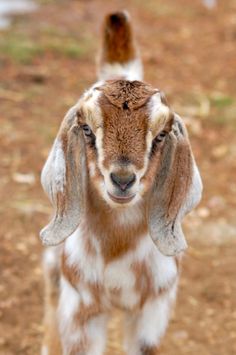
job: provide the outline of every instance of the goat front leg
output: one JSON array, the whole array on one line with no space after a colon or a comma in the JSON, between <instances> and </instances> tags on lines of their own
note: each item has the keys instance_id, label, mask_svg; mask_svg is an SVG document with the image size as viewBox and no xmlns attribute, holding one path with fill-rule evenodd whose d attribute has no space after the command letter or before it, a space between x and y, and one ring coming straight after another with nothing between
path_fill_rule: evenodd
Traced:
<instances>
[{"instance_id":1,"label":"goat front leg","mask_svg":"<svg viewBox=\"0 0 236 355\"><path fill-rule=\"evenodd\" d=\"M176 284L170 290L165 292L165 294L159 296L155 299L150 300L145 303L142 309L135 314L127 314L125 320L125 349L127 355L156 355L160 353L158 352L161 339L165 333L169 320L172 307L176 294Z\"/></svg>"},{"instance_id":2,"label":"goat front leg","mask_svg":"<svg viewBox=\"0 0 236 355\"><path fill-rule=\"evenodd\" d=\"M85 299L83 297L85 292L88 300L88 290L81 293L76 290L64 277L62 277L61 284L61 292L58 311L58 316L60 335L63 352L62 350L63 355L101 355L104 353L106 341L107 319L107 315L101 312L97 306L90 302L86 304Z\"/></svg>"}]
</instances>

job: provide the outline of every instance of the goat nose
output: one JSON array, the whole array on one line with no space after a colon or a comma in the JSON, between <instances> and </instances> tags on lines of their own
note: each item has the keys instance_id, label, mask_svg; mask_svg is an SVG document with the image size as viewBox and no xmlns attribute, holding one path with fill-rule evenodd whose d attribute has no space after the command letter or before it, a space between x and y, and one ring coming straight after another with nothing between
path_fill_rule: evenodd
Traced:
<instances>
[{"instance_id":1,"label":"goat nose","mask_svg":"<svg viewBox=\"0 0 236 355\"><path fill-rule=\"evenodd\" d=\"M125 191L126 189L131 187L134 183L136 179L135 173L128 176L120 176L113 173L111 173L110 176L112 181L114 185L119 187L122 191Z\"/></svg>"}]
</instances>

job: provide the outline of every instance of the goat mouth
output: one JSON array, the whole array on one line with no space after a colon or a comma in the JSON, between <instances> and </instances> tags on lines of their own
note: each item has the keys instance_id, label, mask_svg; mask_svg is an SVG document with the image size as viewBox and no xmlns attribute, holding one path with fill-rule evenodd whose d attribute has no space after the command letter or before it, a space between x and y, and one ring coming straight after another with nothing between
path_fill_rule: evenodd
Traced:
<instances>
[{"instance_id":1,"label":"goat mouth","mask_svg":"<svg viewBox=\"0 0 236 355\"><path fill-rule=\"evenodd\" d=\"M125 197L123 196L115 196L111 194L108 191L108 194L111 199L112 200L117 203L122 204L124 204L130 202L135 196L135 194L134 194L130 196Z\"/></svg>"}]
</instances>

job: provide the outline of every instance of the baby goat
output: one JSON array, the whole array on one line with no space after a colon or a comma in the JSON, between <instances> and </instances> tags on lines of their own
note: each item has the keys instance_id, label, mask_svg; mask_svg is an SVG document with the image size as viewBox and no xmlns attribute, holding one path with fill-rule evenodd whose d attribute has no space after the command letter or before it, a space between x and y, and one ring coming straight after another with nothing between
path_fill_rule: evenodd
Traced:
<instances>
[{"instance_id":1,"label":"baby goat","mask_svg":"<svg viewBox=\"0 0 236 355\"><path fill-rule=\"evenodd\" d=\"M105 20L103 52L101 56L99 77L100 81L90 88L69 111L65 117L42 172L42 184L55 209L53 220L41 232L42 244L54 246L46 250L44 260L46 288L45 333L42 355L100 355L104 353L106 338L106 326L111 308L115 306L125 311L125 339L126 353L130 355L157 355L160 340L167 327L171 307L175 299L181 254L187 247L181 227L182 218L200 201L202 188L201 179L192 154L184 123L168 106L164 96L160 91L142 82L142 67L133 39L128 15L124 12L108 15Z\"/></svg>"}]
</instances>

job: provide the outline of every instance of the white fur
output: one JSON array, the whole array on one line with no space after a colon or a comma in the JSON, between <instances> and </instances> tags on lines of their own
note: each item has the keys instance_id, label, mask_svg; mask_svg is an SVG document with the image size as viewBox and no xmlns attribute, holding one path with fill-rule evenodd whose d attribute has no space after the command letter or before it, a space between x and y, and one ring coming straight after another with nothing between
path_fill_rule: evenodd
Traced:
<instances>
[{"instance_id":1,"label":"white fur","mask_svg":"<svg viewBox=\"0 0 236 355\"><path fill-rule=\"evenodd\" d=\"M85 306L89 306L93 304L93 300L94 301L92 296L91 293L88 288L85 288L87 287L83 285L83 287L80 287L79 290L80 296L82 301Z\"/></svg>"},{"instance_id":2,"label":"white fur","mask_svg":"<svg viewBox=\"0 0 236 355\"><path fill-rule=\"evenodd\" d=\"M105 347L106 343L107 321L107 315L100 315L90 320L86 326L86 327L85 331L87 336L90 341L90 346L88 350L87 355L102 355L104 352Z\"/></svg>"},{"instance_id":3,"label":"white fur","mask_svg":"<svg viewBox=\"0 0 236 355\"><path fill-rule=\"evenodd\" d=\"M64 152L63 153L62 145L61 141L56 141L56 145L54 161L54 167L55 181L57 189L57 191L63 191L64 189L65 184L66 180L66 168Z\"/></svg>"},{"instance_id":4,"label":"white fur","mask_svg":"<svg viewBox=\"0 0 236 355\"><path fill-rule=\"evenodd\" d=\"M143 212L141 207L139 203L137 203L133 206L132 206L124 208L120 208L117 214L116 223L121 226L127 225L125 226L131 226L136 224L141 220L143 219Z\"/></svg>"},{"instance_id":5,"label":"white fur","mask_svg":"<svg viewBox=\"0 0 236 355\"><path fill-rule=\"evenodd\" d=\"M96 168L95 163L91 162L88 164L89 168L90 177L93 178L95 176L96 172Z\"/></svg>"},{"instance_id":6,"label":"white fur","mask_svg":"<svg viewBox=\"0 0 236 355\"><path fill-rule=\"evenodd\" d=\"M153 125L158 124L160 130L165 127L164 126L168 117L169 117L170 110L168 106L164 105L161 101L161 96L159 92L155 93L157 94L152 95L152 96L150 99L149 105L149 109L150 115L149 113L151 128L152 126Z\"/></svg>"},{"instance_id":7,"label":"white fur","mask_svg":"<svg viewBox=\"0 0 236 355\"><path fill-rule=\"evenodd\" d=\"M48 348L46 345L43 345L41 349L41 355L49 355Z\"/></svg>"},{"instance_id":8,"label":"white fur","mask_svg":"<svg viewBox=\"0 0 236 355\"><path fill-rule=\"evenodd\" d=\"M107 63L103 64L99 72L99 79L105 80L113 78L122 77L123 77L127 80L133 81L134 80L142 80L143 78L143 71L141 59L137 58L135 59L123 64L119 63Z\"/></svg>"},{"instance_id":9,"label":"white fur","mask_svg":"<svg viewBox=\"0 0 236 355\"><path fill-rule=\"evenodd\" d=\"M149 235L141 239L135 250L130 251L123 256L107 265L104 271L104 284L109 295L109 289L121 289L120 306L130 309L136 306L139 301L139 295L134 291L135 277L131 267L134 262L138 262L145 261L151 272L154 285L158 293L158 289L168 288L177 278L177 270L175 262L173 258L164 256L156 249Z\"/></svg>"},{"instance_id":10,"label":"white fur","mask_svg":"<svg viewBox=\"0 0 236 355\"><path fill-rule=\"evenodd\" d=\"M69 354L73 346L79 342L80 342L82 334L80 329L76 327L76 321L74 317L79 310L80 302L80 298L79 294L70 284L63 276L61 279L61 289L59 303L58 311L59 327L62 342L63 350L63 355Z\"/></svg>"},{"instance_id":11,"label":"white fur","mask_svg":"<svg viewBox=\"0 0 236 355\"><path fill-rule=\"evenodd\" d=\"M124 341L125 349L129 355L142 355L140 351L140 345L152 347L158 346L166 330L168 323L170 315L171 306L175 300L176 296L176 282L172 287L168 293L163 296L153 300L146 302L141 312L142 313L137 313L127 314L125 318L125 324Z\"/></svg>"},{"instance_id":12,"label":"white fur","mask_svg":"<svg viewBox=\"0 0 236 355\"><path fill-rule=\"evenodd\" d=\"M135 250L134 257L136 261L140 262L144 260L150 260L150 257L153 252L155 250L153 247L153 243L149 235L148 235L144 238L142 238L138 244L137 248Z\"/></svg>"},{"instance_id":13,"label":"white fur","mask_svg":"<svg viewBox=\"0 0 236 355\"><path fill-rule=\"evenodd\" d=\"M152 267L154 282L157 288L165 288L169 286L177 277L177 271L176 264L174 260L174 258L167 256L163 255L157 248L153 250L152 261Z\"/></svg>"},{"instance_id":14,"label":"white fur","mask_svg":"<svg viewBox=\"0 0 236 355\"><path fill-rule=\"evenodd\" d=\"M140 342L148 345L152 345L159 344L161 337L163 336L167 326L169 318L169 312L170 306L169 301L170 303L168 296L163 297L146 303L143 308L142 315L139 317L137 329L137 337L141 340Z\"/></svg>"},{"instance_id":15,"label":"white fur","mask_svg":"<svg viewBox=\"0 0 236 355\"><path fill-rule=\"evenodd\" d=\"M59 267L60 261L60 256L62 247L61 246L57 246L55 247L50 247L46 249L45 250L43 256L43 265L45 270L51 270Z\"/></svg>"},{"instance_id":16,"label":"white fur","mask_svg":"<svg viewBox=\"0 0 236 355\"><path fill-rule=\"evenodd\" d=\"M130 269L132 258L127 257L120 258L116 261L110 263L106 268L104 274L104 284L106 289L109 295L109 290L116 289L121 289L121 296L119 301L121 306L126 308L131 309L136 306L137 302L139 301L139 297L134 289L135 282L135 278L134 274ZM112 303L112 298L111 301Z\"/></svg>"},{"instance_id":17,"label":"white fur","mask_svg":"<svg viewBox=\"0 0 236 355\"><path fill-rule=\"evenodd\" d=\"M84 280L93 283L101 282L103 271L103 261L101 255L96 257L89 255L85 252L84 240L83 235L83 230L80 226L70 237L68 237L65 243L65 251L68 258L68 264L74 267L83 272ZM99 248L99 244L94 241L94 247ZM97 254L99 255L99 249Z\"/></svg>"},{"instance_id":18,"label":"white fur","mask_svg":"<svg viewBox=\"0 0 236 355\"><path fill-rule=\"evenodd\" d=\"M82 108L84 114L86 118L86 122L95 130L100 127L101 127L102 123L102 115L98 101L101 94L100 90L96 90L96 87L98 87L102 84L101 82L97 82L96 84L92 86L89 90L85 92L81 99L79 101L79 107Z\"/></svg>"},{"instance_id":19,"label":"white fur","mask_svg":"<svg viewBox=\"0 0 236 355\"><path fill-rule=\"evenodd\" d=\"M60 140L56 139L52 148L50 152L47 160L43 168L41 176L41 182L44 189L47 194L52 201L55 194L59 191L63 192L65 186L66 180L66 169L65 158L64 153L62 148L62 144Z\"/></svg>"}]
</instances>

